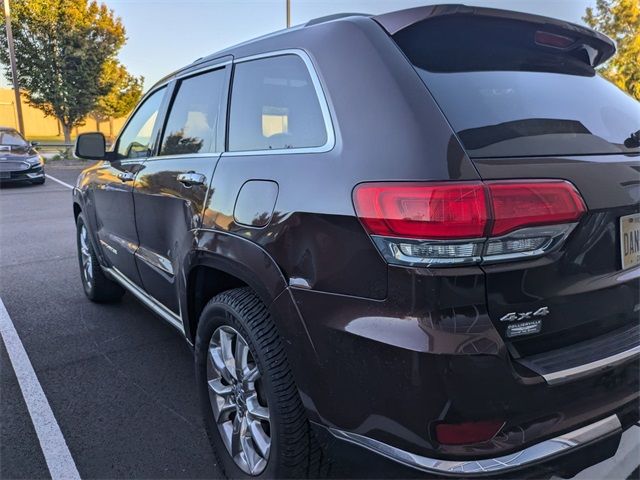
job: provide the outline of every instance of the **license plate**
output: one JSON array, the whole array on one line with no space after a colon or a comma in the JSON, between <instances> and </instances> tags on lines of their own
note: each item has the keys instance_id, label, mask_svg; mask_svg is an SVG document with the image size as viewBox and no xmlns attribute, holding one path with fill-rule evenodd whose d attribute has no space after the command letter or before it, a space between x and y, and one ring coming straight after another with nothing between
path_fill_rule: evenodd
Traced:
<instances>
[{"instance_id":1,"label":"license plate","mask_svg":"<svg viewBox=\"0 0 640 480\"><path fill-rule=\"evenodd\" d=\"M620 218L621 246L622 269L627 269L640 264L640 213L626 216Z\"/></svg>"}]
</instances>

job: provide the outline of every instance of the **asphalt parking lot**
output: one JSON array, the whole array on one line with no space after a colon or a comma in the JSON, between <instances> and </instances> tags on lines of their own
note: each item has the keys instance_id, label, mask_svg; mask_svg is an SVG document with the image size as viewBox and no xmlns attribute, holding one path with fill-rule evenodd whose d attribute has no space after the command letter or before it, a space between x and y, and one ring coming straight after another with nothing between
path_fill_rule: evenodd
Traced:
<instances>
[{"instance_id":1,"label":"asphalt parking lot","mask_svg":"<svg viewBox=\"0 0 640 480\"><path fill-rule=\"evenodd\" d=\"M73 184L81 168L47 166L49 177L44 186L5 187L0 190L0 297L20 342L24 347L55 421L42 431L56 433L55 422L70 455L52 459L34 425L47 417L32 418L4 342L0 351L0 478L51 478L52 461L72 462L81 478L215 478L220 476L202 426L195 390L191 353L187 345L172 328L151 314L129 294L116 305L94 305L84 297L78 270L70 188L62 183ZM577 478L638 479L640 426L626 432L616 457L582 472ZM37 386L31 385L26 394L30 395Z\"/></svg>"}]
</instances>

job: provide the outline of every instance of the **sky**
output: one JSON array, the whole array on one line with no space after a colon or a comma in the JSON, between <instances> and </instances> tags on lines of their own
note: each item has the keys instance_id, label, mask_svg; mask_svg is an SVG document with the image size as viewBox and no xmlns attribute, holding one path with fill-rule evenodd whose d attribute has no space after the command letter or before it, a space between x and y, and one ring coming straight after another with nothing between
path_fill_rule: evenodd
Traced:
<instances>
[{"instance_id":1,"label":"sky","mask_svg":"<svg viewBox=\"0 0 640 480\"><path fill-rule=\"evenodd\" d=\"M201 57L249 39L281 29L286 26L286 0L102 0L124 23L128 40L118 56L131 73L145 77L145 88L148 88L165 75ZM291 0L292 25L296 25L318 17L341 12L380 13L434 3L458 3L454 0L431 1L427 0ZM582 24L582 17L587 7L594 4L596 0L460 0L459 3L507 9L549 16ZM3 77L0 86L5 87L9 84Z\"/></svg>"}]
</instances>

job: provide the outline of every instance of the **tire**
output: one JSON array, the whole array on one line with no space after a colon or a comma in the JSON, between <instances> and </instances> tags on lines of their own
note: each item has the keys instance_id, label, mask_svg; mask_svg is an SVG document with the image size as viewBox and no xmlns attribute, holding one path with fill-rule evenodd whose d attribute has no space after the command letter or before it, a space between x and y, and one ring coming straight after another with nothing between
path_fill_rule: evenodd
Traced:
<instances>
[{"instance_id":1,"label":"tire","mask_svg":"<svg viewBox=\"0 0 640 480\"><path fill-rule=\"evenodd\" d=\"M92 301L98 303L110 303L115 302L121 299L125 292L124 288L106 277L100 265L89 236L85 221L81 213L76 220L77 232L76 236L77 242L78 258L82 282L85 294Z\"/></svg>"},{"instance_id":2,"label":"tire","mask_svg":"<svg viewBox=\"0 0 640 480\"><path fill-rule=\"evenodd\" d=\"M281 341L271 318L265 306L250 288L238 288L220 294L208 302L200 316L195 345L196 378L206 429L219 464L227 478L299 478L319 476L322 453L315 439L292 377ZM233 433L229 433L229 424L250 435L234 444L242 446L242 451L253 449L256 455L237 452L235 461L231 453L234 449ZM230 345L228 358L232 358L233 366L226 369L226 376L237 377L231 381L226 380L223 368L216 370L213 351L218 351L218 366L232 365L224 360L223 345ZM236 354L248 347L243 375L237 371ZM267 437L270 443L267 455L259 447ZM215 394L229 389L233 392L223 396ZM256 378L252 392L249 377ZM228 403L238 405L227 409L223 408ZM254 456L253 473L251 462L245 460ZM224 402L222 409L213 406ZM209 381L217 386L210 389ZM263 420L268 414L268 421Z\"/></svg>"}]
</instances>

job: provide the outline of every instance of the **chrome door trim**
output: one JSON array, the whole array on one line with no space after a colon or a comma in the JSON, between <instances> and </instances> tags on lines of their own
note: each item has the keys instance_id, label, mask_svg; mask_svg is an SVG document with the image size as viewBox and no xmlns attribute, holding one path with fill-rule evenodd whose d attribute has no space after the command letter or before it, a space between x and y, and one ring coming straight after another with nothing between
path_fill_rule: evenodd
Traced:
<instances>
[{"instance_id":1,"label":"chrome door trim","mask_svg":"<svg viewBox=\"0 0 640 480\"><path fill-rule=\"evenodd\" d=\"M330 432L336 437L350 443L358 445L406 466L430 473L455 475L457 477L464 477L477 478L480 474L491 473L500 473L520 468L530 464L545 461L603 438L622 430L622 425L616 414L586 426L545 441L532 445L522 450L503 456L487 459L450 461L425 457L402 450L374 439L357 434L331 428Z\"/></svg>"},{"instance_id":2,"label":"chrome door trim","mask_svg":"<svg viewBox=\"0 0 640 480\"><path fill-rule=\"evenodd\" d=\"M581 377L590 375L600 370L618 365L637 355L640 355L640 344L628 350L596 361L595 361L575 367L546 374L542 375L546 382L550 385L560 384L577 379Z\"/></svg>"},{"instance_id":3,"label":"chrome door trim","mask_svg":"<svg viewBox=\"0 0 640 480\"><path fill-rule=\"evenodd\" d=\"M134 255L139 259L152 268L160 271L173 277L174 275L174 270L170 260L169 259L154 252L142 246L140 246L136 251Z\"/></svg>"},{"instance_id":4,"label":"chrome door trim","mask_svg":"<svg viewBox=\"0 0 640 480\"><path fill-rule=\"evenodd\" d=\"M327 98L322 87L318 74L310 57L305 50L298 49L286 49L234 59L233 63L237 64L267 58L288 55L295 55L302 59L305 64L313 85L320 106L326 132L327 139L324 145L315 147L305 147L286 149L257 150L239 151L226 151L223 155L224 157L233 156L283 155L301 153L322 153L330 151L335 147L336 141L336 135L328 104ZM231 84L231 92L230 99L232 98L233 90L233 84Z\"/></svg>"},{"instance_id":5,"label":"chrome door trim","mask_svg":"<svg viewBox=\"0 0 640 480\"><path fill-rule=\"evenodd\" d=\"M123 274L115 268L102 267L105 272L139 300L148 308L179 331L183 336L185 335L183 323L181 316L176 315L170 310L145 292L142 289L132 282Z\"/></svg>"}]
</instances>

